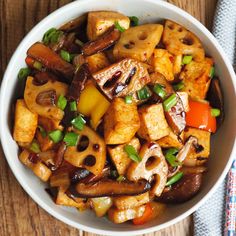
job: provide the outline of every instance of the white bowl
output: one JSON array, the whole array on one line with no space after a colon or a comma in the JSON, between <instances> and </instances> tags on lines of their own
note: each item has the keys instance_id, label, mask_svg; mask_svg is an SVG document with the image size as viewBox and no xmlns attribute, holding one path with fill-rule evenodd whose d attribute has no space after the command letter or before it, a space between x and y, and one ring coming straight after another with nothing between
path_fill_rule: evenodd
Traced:
<instances>
[{"instance_id":1,"label":"white bowl","mask_svg":"<svg viewBox=\"0 0 236 236\"><path fill-rule=\"evenodd\" d=\"M59 9L51 14L34 27L21 43L15 52L10 61L3 80L0 97L0 132L3 149L10 167L18 180L27 193L44 209L49 213L60 220L76 228L95 233L106 235L110 234L115 235L134 235L152 232L169 226L183 219L192 213L210 197L215 191L225 176L231 164L235 150L236 111L235 88L235 75L232 67L230 63L222 49L210 32L200 23L194 18L182 10L172 5L165 2L154 0L80 0L69 4ZM213 56L216 66L216 72L219 76L224 94L225 110L225 120L222 126L212 138L212 146L211 155L209 163L209 171L206 175L204 183L201 192L191 200L183 204L173 206L169 206L165 213L150 223L140 226L135 226L129 223L117 225L110 222L105 218L97 218L92 211L88 211L80 213L75 209L57 206L51 199L44 189L44 184L37 179L32 172L24 167L18 160L18 147L12 137L11 120L12 115L10 109L17 87L17 74L20 68L25 66L25 58L27 49L35 42L41 39L45 31L52 27L57 27L85 12L95 10L111 10L118 11L126 15L130 16L134 15L139 17L142 22L156 22L161 19L168 18L181 24L196 34L201 40L208 55Z\"/></svg>"}]
</instances>

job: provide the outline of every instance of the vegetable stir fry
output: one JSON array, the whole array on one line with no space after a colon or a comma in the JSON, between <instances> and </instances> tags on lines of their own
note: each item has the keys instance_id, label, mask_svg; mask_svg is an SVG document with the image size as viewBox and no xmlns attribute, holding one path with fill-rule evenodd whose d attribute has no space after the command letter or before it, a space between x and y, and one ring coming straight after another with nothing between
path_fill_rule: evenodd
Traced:
<instances>
[{"instance_id":1,"label":"vegetable stir fry","mask_svg":"<svg viewBox=\"0 0 236 236\"><path fill-rule=\"evenodd\" d=\"M47 190L57 205L74 207L80 210L92 209L98 217L107 216L113 223L122 223L130 220L136 225L143 224L157 217L165 211L166 204L175 204L187 201L196 195L200 190L210 152L210 142L211 134L215 133L223 120L223 100L219 80L215 75L213 58L207 57L198 37L182 26L167 19L164 24L155 23L142 25L136 16L126 16L117 12L98 11L90 12L68 22L58 29L52 28L45 32L41 42L37 42L28 49L25 61L28 66L19 71L18 78L24 90L15 103L15 116L13 136L20 148L19 160L35 173L38 178L48 184Z\"/></svg>"}]
</instances>

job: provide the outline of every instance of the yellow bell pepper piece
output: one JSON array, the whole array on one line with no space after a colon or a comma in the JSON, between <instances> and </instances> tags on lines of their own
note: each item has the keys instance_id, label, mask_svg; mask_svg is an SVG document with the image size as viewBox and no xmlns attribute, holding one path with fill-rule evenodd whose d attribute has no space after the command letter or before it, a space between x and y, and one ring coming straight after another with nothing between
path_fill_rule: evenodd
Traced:
<instances>
[{"instance_id":1,"label":"yellow bell pepper piece","mask_svg":"<svg viewBox=\"0 0 236 236\"><path fill-rule=\"evenodd\" d=\"M88 82L90 83L87 83L83 91L81 92L79 101L77 105L77 108L79 112L86 116L90 116L91 118L91 126L95 129L96 129L99 123L99 122L107 110L110 104L107 100L99 91L92 82Z\"/></svg>"}]
</instances>

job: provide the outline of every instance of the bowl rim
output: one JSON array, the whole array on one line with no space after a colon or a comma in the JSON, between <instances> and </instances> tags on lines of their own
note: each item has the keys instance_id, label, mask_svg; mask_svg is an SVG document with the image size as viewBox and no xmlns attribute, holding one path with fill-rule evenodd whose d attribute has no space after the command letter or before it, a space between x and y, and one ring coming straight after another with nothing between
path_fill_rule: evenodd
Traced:
<instances>
[{"instance_id":1,"label":"bowl rim","mask_svg":"<svg viewBox=\"0 0 236 236\"><path fill-rule=\"evenodd\" d=\"M4 135L4 130L7 129L1 121L3 119L0 119L0 137L2 145L2 148L8 163L13 173L17 180L30 197L42 208L51 215L63 222L69 225L78 229L93 233L101 234L106 235L118 235L122 234L133 235L137 235L146 233L150 233L170 226L182 220L191 214L207 201L223 181L232 163L233 159L236 154L236 140L234 140L233 148L229 157L228 161L221 174L215 183L207 194L200 200L194 205L185 212L181 214L177 217L164 223L144 229L133 230L129 231L105 230L90 226L87 226L80 223L74 222L65 217L49 206L32 190L27 185L23 180L16 170L14 172L13 161L10 157L9 149L7 144L8 142ZM14 68L15 61L17 56L17 53L20 49L25 47L29 38L41 27L45 25L52 18L58 14L61 15L64 10L71 8L74 6L78 6L81 2L85 2L89 4L89 2L94 0L79 0L65 5L59 8L37 23L23 39L18 46L12 56L5 71L2 82L1 86L0 95L0 114L3 114L4 101L4 97L5 91L7 87L7 78L9 77L11 69ZM236 83L235 74L232 66L230 62L222 48L215 38L205 26L201 24L198 20L185 11L174 5L164 1L150 0L144 0L148 3L151 3L162 6L168 9L168 10L177 12L182 15L183 18L188 18L191 22L196 27L205 35L209 38L212 44L215 45L218 51L224 58L226 66L232 80L234 87L235 92L236 90Z\"/></svg>"}]
</instances>

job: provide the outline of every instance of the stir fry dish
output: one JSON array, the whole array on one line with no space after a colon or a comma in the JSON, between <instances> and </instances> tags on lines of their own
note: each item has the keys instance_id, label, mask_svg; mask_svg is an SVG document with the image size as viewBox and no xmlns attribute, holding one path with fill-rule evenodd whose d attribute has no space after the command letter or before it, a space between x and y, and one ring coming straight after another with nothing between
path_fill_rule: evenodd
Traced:
<instances>
[{"instance_id":1,"label":"stir fry dish","mask_svg":"<svg viewBox=\"0 0 236 236\"><path fill-rule=\"evenodd\" d=\"M92 209L98 217L107 216L113 223L122 223L130 220L136 225L143 224L163 214L167 204L180 204L192 198L200 191L210 152L210 142L211 134L215 133L223 120L223 99L219 80L215 75L214 60L206 54L201 42L197 36L179 24L166 19L163 23L141 24L136 16L128 17L117 12L95 11L83 15L66 23L59 28L50 28L43 36L41 41L33 44L28 50L25 60L27 67L20 70L18 76L21 86L17 88L18 98L15 105L15 114L13 136L20 148L19 160L30 169L42 181L46 182L46 190L58 205L73 207L81 210Z\"/></svg>"}]
</instances>

